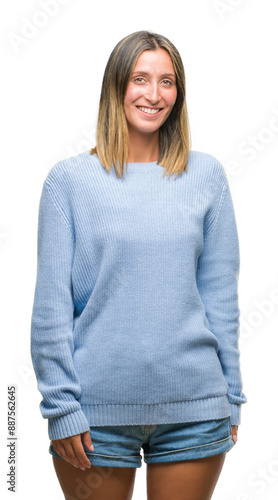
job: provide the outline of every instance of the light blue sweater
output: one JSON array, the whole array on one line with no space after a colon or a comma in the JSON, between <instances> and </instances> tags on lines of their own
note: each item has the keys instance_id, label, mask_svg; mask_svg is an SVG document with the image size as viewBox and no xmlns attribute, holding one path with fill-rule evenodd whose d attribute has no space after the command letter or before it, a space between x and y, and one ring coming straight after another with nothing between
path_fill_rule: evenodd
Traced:
<instances>
[{"instance_id":1,"label":"light blue sweater","mask_svg":"<svg viewBox=\"0 0 278 500\"><path fill-rule=\"evenodd\" d=\"M238 343L239 327L238 291L239 249L235 215L227 178L223 167L214 156L195 151L190 152L188 171L177 177L162 177L163 167L157 163L129 163L123 178L117 178L113 165L109 175L97 156L88 151L57 163L50 170L43 185L39 210L37 275L31 324L31 356L42 399L40 409L43 417L48 419L49 439L59 439L85 432L91 426L159 424L209 420L231 416L231 425L240 425L241 405L248 400L243 393Z\"/></svg>"}]
</instances>

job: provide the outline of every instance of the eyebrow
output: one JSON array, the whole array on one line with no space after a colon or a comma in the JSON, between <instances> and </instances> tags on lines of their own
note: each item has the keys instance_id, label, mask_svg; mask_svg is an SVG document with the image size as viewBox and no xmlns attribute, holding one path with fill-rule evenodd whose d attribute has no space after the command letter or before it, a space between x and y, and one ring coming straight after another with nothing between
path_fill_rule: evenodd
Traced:
<instances>
[{"instance_id":1,"label":"eyebrow","mask_svg":"<svg viewBox=\"0 0 278 500\"><path fill-rule=\"evenodd\" d=\"M149 73L144 71L136 71L131 74L133 75L137 74L144 75L149 75ZM164 77L174 77L175 79L175 75L171 73L165 73L161 75L162 79Z\"/></svg>"}]
</instances>

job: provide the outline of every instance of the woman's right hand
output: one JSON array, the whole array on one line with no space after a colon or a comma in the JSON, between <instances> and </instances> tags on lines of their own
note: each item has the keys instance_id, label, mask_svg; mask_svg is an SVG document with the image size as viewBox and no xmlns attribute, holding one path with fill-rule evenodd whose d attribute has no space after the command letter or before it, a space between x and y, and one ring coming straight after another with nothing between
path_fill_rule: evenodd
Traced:
<instances>
[{"instance_id":1,"label":"woman's right hand","mask_svg":"<svg viewBox=\"0 0 278 500\"><path fill-rule=\"evenodd\" d=\"M52 444L55 451L65 460L71 464L84 470L86 467L91 469L91 464L85 453L82 443L81 438L82 438L84 445L91 451L92 442L89 431L84 432L84 433L72 436L67 437L62 439L52 440Z\"/></svg>"}]
</instances>

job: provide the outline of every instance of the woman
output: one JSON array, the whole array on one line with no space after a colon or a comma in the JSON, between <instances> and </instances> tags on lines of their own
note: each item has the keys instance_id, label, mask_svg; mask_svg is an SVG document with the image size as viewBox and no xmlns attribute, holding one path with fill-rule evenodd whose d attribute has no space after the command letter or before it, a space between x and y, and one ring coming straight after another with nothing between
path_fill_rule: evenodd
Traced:
<instances>
[{"instance_id":1,"label":"woman","mask_svg":"<svg viewBox=\"0 0 278 500\"><path fill-rule=\"evenodd\" d=\"M96 147L53 166L44 182L40 204L38 234L38 267L32 319L31 352L39 389L43 397L40 407L43 417L48 419L50 448L56 473L66 498L79 498L125 500L132 498L136 467L141 467L141 446L147 466L147 500L175 499L206 500L211 498L227 453L236 441L242 405L248 401L242 390L238 344L239 314L237 288L239 265L239 250L234 210L226 174L221 164L212 155L190 150L190 137L186 101L184 68L179 53L172 43L163 36L141 30L126 37L116 45L108 61L103 79L98 118Z\"/></svg>"}]
</instances>

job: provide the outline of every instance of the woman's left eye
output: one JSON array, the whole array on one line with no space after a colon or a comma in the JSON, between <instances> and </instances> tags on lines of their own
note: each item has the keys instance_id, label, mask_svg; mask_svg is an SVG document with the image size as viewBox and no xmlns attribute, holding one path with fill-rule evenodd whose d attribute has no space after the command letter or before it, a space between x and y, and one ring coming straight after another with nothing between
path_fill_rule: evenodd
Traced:
<instances>
[{"instance_id":1,"label":"woman's left eye","mask_svg":"<svg viewBox=\"0 0 278 500\"><path fill-rule=\"evenodd\" d=\"M169 86L173 84L172 83L170 80L163 80L162 82L167 85Z\"/></svg>"}]
</instances>

